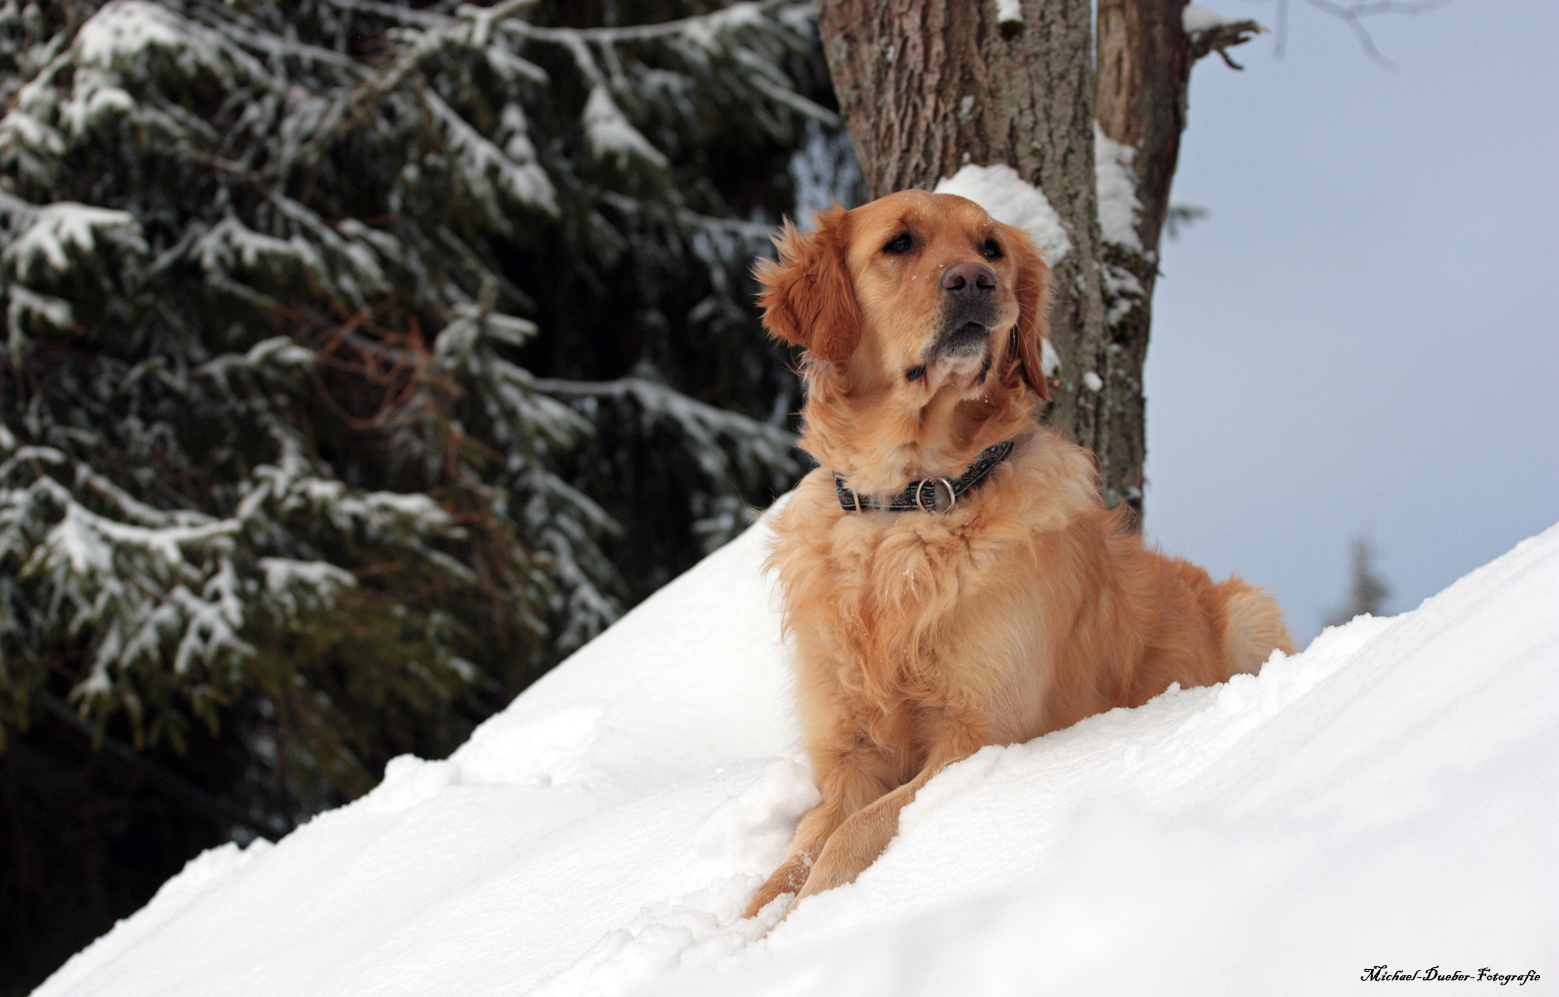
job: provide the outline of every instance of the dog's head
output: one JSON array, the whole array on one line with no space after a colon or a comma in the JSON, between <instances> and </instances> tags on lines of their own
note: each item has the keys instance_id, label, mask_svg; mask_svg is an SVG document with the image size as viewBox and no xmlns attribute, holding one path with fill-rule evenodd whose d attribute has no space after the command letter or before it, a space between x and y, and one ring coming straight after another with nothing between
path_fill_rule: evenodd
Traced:
<instances>
[{"instance_id":1,"label":"dog's head","mask_svg":"<svg viewBox=\"0 0 1559 997\"><path fill-rule=\"evenodd\" d=\"M818 216L813 232L802 234L788 223L775 241L780 261L761 261L755 271L763 288L760 298L765 326L774 337L806 347L811 365L835 364L855 390L928 398L944 390L973 395L989 389L988 377L1010 384L1019 380L1042 399L1049 396L1040 358L1045 334L1049 270L1023 231L996 221L975 203L958 196L907 189L849 211L838 206Z\"/></svg>"}]
</instances>

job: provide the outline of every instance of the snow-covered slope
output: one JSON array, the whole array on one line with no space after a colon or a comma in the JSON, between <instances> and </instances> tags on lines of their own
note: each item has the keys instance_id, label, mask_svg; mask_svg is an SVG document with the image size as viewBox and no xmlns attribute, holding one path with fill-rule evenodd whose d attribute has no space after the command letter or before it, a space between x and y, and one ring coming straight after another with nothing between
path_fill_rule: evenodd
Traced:
<instances>
[{"instance_id":1,"label":"snow-covered slope","mask_svg":"<svg viewBox=\"0 0 1559 997\"><path fill-rule=\"evenodd\" d=\"M1544 532L1400 618L1362 619L1322 634L1307 651L1212 689L1173 690L1136 711L1117 710L1024 745L988 748L939 775L904 813L900 835L855 884L807 900L768 935L737 916L816 797L796 745L773 595L760 572L766 532L762 523L646 602L524 694L446 762L397 759L373 794L314 820L275 846L219 847L195 860L143 909L72 960L36 992L40 997L225 995L746 994L760 995L1319 994L1359 989L1370 966L1408 974L1524 974L1522 993L1559 993L1559 526Z\"/></svg>"}]
</instances>

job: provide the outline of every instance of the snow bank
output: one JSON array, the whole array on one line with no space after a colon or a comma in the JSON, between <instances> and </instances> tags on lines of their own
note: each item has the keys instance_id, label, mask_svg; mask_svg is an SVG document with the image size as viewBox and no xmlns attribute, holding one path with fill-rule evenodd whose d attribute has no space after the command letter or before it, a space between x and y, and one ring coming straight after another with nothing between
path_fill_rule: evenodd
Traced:
<instances>
[{"instance_id":1,"label":"snow bank","mask_svg":"<svg viewBox=\"0 0 1559 997\"><path fill-rule=\"evenodd\" d=\"M1117 710L1024 745L987 748L935 778L904 813L900 835L855 884L808 899L770 933L737 917L747 897L782 853L794 823L816 798L795 746L773 596L760 570L766 527L761 523L645 603L519 698L446 762L397 759L373 794L313 821L275 846L221 847L194 861L144 908L59 970L38 995L687 994L1319 994L1360 988L1370 966L1424 976L1539 974L1521 992L1553 993L1559 977L1559 681L1559 526L1540 535L1405 615L1329 629L1306 651L1214 689L1172 690L1138 710Z\"/></svg>"}]
</instances>

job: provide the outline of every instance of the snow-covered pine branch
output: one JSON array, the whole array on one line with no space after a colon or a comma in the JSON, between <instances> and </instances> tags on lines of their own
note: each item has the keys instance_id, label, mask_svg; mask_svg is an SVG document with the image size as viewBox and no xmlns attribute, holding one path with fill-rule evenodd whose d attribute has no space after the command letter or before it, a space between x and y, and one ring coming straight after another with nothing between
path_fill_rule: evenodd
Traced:
<instances>
[{"instance_id":1,"label":"snow-covered pine branch","mask_svg":"<svg viewBox=\"0 0 1559 997\"><path fill-rule=\"evenodd\" d=\"M368 0L306 0L285 6L113 0L32 14L0 4L0 301L6 321L0 386L0 731L24 737L38 689L149 750L203 730L239 745L255 768L225 788L281 821L363 788L392 753L437 753L542 669L740 526L750 503L768 501L800 470L788 448L791 378L753 323L746 265L792 200L776 191L803 136L837 126L806 3L669 4L673 19L650 25L569 23L570 9L532 0L414 8ZM622 377L636 361L663 372L657 383Z\"/></svg>"}]
</instances>

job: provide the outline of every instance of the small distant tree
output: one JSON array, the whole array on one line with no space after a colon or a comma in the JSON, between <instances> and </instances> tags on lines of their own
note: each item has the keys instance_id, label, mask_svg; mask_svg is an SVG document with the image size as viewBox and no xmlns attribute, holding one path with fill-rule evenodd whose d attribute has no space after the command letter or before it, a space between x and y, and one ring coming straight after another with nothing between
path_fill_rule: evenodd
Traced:
<instances>
[{"instance_id":1,"label":"small distant tree","mask_svg":"<svg viewBox=\"0 0 1559 997\"><path fill-rule=\"evenodd\" d=\"M1350 543L1350 578L1348 594L1343 603L1329 612L1324 621L1323 626L1339 626L1361 615L1380 616L1391 593L1391 587L1376 569L1376 549L1369 537L1361 536Z\"/></svg>"}]
</instances>

